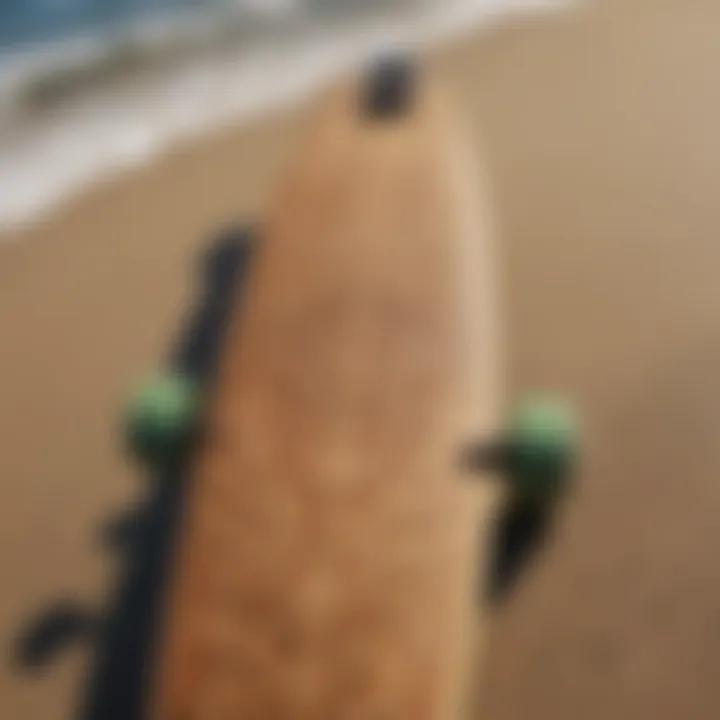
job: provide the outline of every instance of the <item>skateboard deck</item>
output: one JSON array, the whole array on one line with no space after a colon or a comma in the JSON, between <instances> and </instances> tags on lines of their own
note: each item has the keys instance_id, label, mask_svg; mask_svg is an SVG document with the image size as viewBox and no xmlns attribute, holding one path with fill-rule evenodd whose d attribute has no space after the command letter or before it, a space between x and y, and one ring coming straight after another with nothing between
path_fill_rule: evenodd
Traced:
<instances>
[{"instance_id":1,"label":"skateboard deck","mask_svg":"<svg viewBox=\"0 0 720 720\"><path fill-rule=\"evenodd\" d=\"M492 436L498 430L502 397L494 251L483 182L459 120L436 80L424 75L415 79L399 107L387 114L367 112L366 77L346 81L322 98L300 151L276 197L223 346L217 380L210 397L164 613L164 629L149 715L156 720L437 720L460 716L469 690L478 625L477 583L488 555L490 527L500 495L497 484L470 474L462 461L463 448L474 439Z\"/></svg>"}]
</instances>

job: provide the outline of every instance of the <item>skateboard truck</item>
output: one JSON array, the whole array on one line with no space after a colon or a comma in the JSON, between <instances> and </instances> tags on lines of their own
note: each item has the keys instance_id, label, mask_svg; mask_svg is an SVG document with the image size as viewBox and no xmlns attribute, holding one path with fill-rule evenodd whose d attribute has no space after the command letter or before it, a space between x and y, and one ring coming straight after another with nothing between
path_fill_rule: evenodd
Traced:
<instances>
[{"instance_id":1,"label":"skateboard truck","mask_svg":"<svg viewBox=\"0 0 720 720\"><path fill-rule=\"evenodd\" d=\"M477 472L487 470L498 472L508 481L513 498L522 502L535 503L546 503L555 501L565 494L574 469L577 453L577 433L575 421L571 410L567 405L551 400L534 399L523 402L512 415L505 435L500 439L471 446L466 457L469 468Z\"/></svg>"},{"instance_id":2,"label":"skateboard truck","mask_svg":"<svg viewBox=\"0 0 720 720\"><path fill-rule=\"evenodd\" d=\"M463 459L472 472L491 471L499 473L510 485L514 500L536 504L551 503L565 494L572 476L577 455L577 430L572 411L567 405L554 400L530 399L520 404L512 414L505 434L499 439L471 444ZM153 466L171 462L179 456L197 434L200 413L201 393L200 383L182 374L169 374L150 379L135 392L125 414L125 432L128 444L134 456Z\"/></svg>"}]
</instances>

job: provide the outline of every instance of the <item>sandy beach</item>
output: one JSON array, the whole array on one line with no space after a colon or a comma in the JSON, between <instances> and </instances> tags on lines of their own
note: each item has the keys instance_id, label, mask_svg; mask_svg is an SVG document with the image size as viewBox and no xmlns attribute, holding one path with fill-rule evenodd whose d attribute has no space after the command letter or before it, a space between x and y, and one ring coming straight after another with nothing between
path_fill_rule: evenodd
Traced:
<instances>
[{"instance_id":1,"label":"sandy beach","mask_svg":"<svg viewBox=\"0 0 720 720\"><path fill-rule=\"evenodd\" d=\"M431 54L468 113L494 180L507 314L508 369L514 390L548 386L573 396L584 420L586 443L581 486L554 538L494 618L487 675L480 680L484 719L703 720L720 715L717 672L720 667L720 569L714 553L720 542L720 281L720 143L716 139L720 118L720 6L710 0L605 0L562 14L541 16L465 36ZM17 641L37 616L60 600L73 599L94 612L110 597L123 558L103 547L98 530L107 519L148 492L141 475L124 457L116 435L117 414L129 382L161 364L198 287L198 260L211 238L231 224L260 218L308 118L307 104L196 140L148 165L101 184L0 245L0 631L5 661L0 672L0 717L15 720L72 717L91 662L87 644L77 643L40 668L17 661Z\"/></svg>"}]
</instances>

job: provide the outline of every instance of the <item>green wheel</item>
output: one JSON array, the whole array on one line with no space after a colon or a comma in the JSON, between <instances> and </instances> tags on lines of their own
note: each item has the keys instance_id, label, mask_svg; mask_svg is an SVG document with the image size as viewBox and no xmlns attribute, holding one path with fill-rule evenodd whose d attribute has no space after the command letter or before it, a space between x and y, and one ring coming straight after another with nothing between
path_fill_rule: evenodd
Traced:
<instances>
[{"instance_id":1,"label":"green wheel","mask_svg":"<svg viewBox=\"0 0 720 720\"><path fill-rule=\"evenodd\" d=\"M520 404L511 418L508 441L509 452L508 467L514 495L518 500L536 503L548 503L559 499L567 490L574 466L577 453L577 427L573 412L567 404L546 398L531 398Z\"/></svg>"},{"instance_id":2,"label":"green wheel","mask_svg":"<svg viewBox=\"0 0 720 720\"><path fill-rule=\"evenodd\" d=\"M186 447L196 428L200 394L197 382L183 375L173 374L152 378L142 384L132 395L124 419L126 437L132 453L141 460L154 464L162 463L172 460Z\"/></svg>"}]
</instances>

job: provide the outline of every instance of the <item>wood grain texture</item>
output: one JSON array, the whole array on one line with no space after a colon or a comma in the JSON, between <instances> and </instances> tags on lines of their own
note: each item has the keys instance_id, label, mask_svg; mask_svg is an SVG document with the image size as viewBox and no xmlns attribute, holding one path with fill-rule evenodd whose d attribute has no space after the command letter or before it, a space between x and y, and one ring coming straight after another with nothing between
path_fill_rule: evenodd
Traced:
<instances>
[{"instance_id":1,"label":"wood grain texture","mask_svg":"<svg viewBox=\"0 0 720 720\"><path fill-rule=\"evenodd\" d=\"M374 124L363 121L357 110L358 86L351 82L329 93L276 200L250 281L225 347L171 589L152 716L158 720L418 720L456 717L460 711L474 622L475 582L497 493L493 484L472 482L459 463L464 442L496 428L501 388L494 263L483 192L467 159L458 125L436 85L428 80L419 89L413 111L400 120Z\"/></svg>"}]
</instances>

